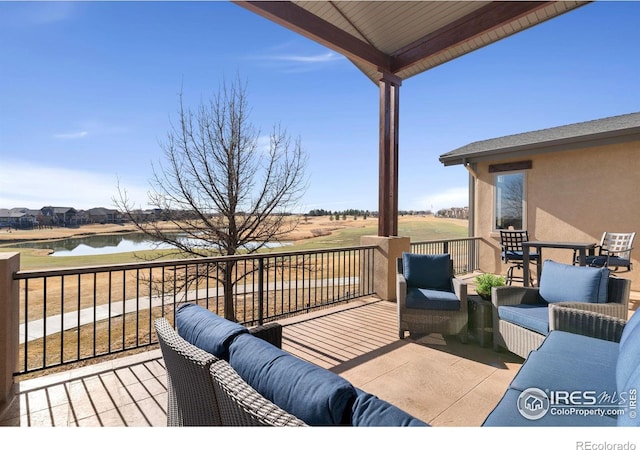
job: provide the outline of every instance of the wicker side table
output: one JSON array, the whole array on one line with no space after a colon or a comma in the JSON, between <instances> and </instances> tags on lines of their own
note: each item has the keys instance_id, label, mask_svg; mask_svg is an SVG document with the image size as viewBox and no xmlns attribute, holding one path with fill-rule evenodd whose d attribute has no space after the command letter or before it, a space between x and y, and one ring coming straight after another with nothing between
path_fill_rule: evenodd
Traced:
<instances>
[{"instance_id":1,"label":"wicker side table","mask_svg":"<svg viewBox=\"0 0 640 450\"><path fill-rule=\"evenodd\" d=\"M483 299L478 295L468 295L469 329L469 333L472 339L478 342L483 347L491 346L493 337L492 314L492 306L491 302Z\"/></svg>"}]
</instances>

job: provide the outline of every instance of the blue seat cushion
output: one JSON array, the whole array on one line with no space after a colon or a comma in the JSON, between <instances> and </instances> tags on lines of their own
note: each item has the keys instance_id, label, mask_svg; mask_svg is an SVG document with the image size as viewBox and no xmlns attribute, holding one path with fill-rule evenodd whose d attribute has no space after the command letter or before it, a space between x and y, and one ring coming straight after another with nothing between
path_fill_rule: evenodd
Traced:
<instances>
[{"instance_id":1,"label":"blue seat cushion","mask_svg":"<svg viewBox=\"0 0 640 450\"><path fill-rule=\"evenodd\" d=\"M355 388L347 381L336 374L318 366L300 359L250 334L244 334L236 337L230 345L229 363L246 382L267 399L310 425L319 426L329 426L349 424L352 406L357 394Z\"/></svg>"},{"instance_id":2,"label":"blue seat cushion","mask_svg":"<svg viewBox=\"0 0 640 450\"><path fill-rule=\"evenodd\" d=\"M606 344L610 341L601 341L606 345L598 346L597 339L579 335L573 335L581 339L571 339L568 332L566 335L540 346L539 350L530 353L522 366L512 381L510 387L522 391L531 388L535 388L559 391L595 391L597 395L604 392L612 396L617 392L616 383L616 356L615 343ZM559 346L572 345L571 350L563 351ZM559 332L554 330L545 340ZM590 351L592 347L598 349L594 354ZM608 354L604 353L607 348L613 350Z\"/></svg>"},{"instance_id":3,"label":"blue seat cushion","mask_svg":"<svg viewBox=\"0 0 640 450\"><path fill-rule=\"evenodd\" d=\"M501 255L502 259L510 260L515 261L522 261L524 256L524 251L516 251L508 250L510 251L502 252ZM539 254L535 252L530 252L529 257L530 261L534 261L539 258Z\"/></svg>"},{"instance_id":4,"label":"blue seat cushion","mask_svg":"<svg viewBox=\"0 0 640 450\"><path fill-rule=\"evenodd\" d=\"M585 359L586 354L590 361L599 361L608 367L614 367L616 364L620 347L618 343L563 331L555 330L551 331L537 350L539 352L544 352L557 355L564 359L574 361L578 363Z\"/></svg>"},{"instance_id":5,"label":"blue seat cushion","mask_svg":"<svg viewBox=\"0 0 640 450\"><path fill-rule=\"evenodd\" d=\"M605 415L581 415L573 414L569 415L551 414L549 411L540 418L535 420L524 417L519 411L518 406L518 401L522 391L513 388L509 388L493 411L486 418L482 426L487 427L575 427L611 427L616 426L616 418Z\"/></svg>"},{"instance_id":6,"label":"blue seat cushion","mask_svg":"<svg viewBox=\"0 0 640 450\"><path fill-rule=\"evenodd\" d=\"M228 359L228 351L230 342L237 336L241 334L248 333L248 329L241 325L223 318L201 306L193 304L184 304L177 309L176 314L176 327L179 335L191 344L216 356L223 359Z\"/></svg>"},{"instance_id":7,"label":"blue seat cushion","mask_svg":"<svg viewBox=\"0 0 640 450\"><path fill-rule=\"evenodd\" d=\"M606 303L608 292L608 280L611 271L607 268L584 267L558 263L547 259L543 265L540 281L540 296L549 303L558 302L579 302Z\"/></svg>"},{"instance_id":8,"label":"blue seat cushion","mask_svg":"<svg viewBox=\"0 0 640 450\"><path fill-rule=\"evenodd\" d=\"M460 310L461 302L453 292L434 290L415 288L407 288L406 305L409 308L431 310Z\"/></svg>"},{"instance_id":9,"label":"blue seat cushion","mask_svg":"<svg viewBox=\"0 0 640 450\"><path fill-rule=\"evenodd\" d=\"M608 261L608 265L612 267L621 266L626 267L630 267L630 260L616 256L610 256L608 260L606 256L587 256L586 259L586 264L597 267L603 267Z\"/></svg>"},{"instance_id":10,"label":"blue seat cushion","mask_svg":"<svg viewBox=\"0 0 640 450\"><path fill-rule=\"evenodd\" d=\"M428 424L412 416L404 411L373 395L357 389L357 396L353 405L351 422L352 426L378 427L399 426L429 426Z\"/></svg>"},{"instance_id":11,"label":"blue seat cushion","mask_svg":"<svg viewBox=\"0 0 640 450\"><path fill-rule=\"evenodd\" d=\"M546 336L549 332L549 314L547 305L527 304L519 304L517 305L504 305L498 307L498 315L500 319L520 326Z\"/></svg>"},{"instance_id":12,"label":"blue seat cushion","mask_svg":"<svg viewBox=\"0 0 640 450\"><path fill-rule=\"evenodd\" d=\"M415 254L404 252L402 256L403 266L403 274L406 280L408 288L418 288L449 291L452 291L451 276L451 262L449 254L426 255L422 254Z\"/></svg>"}]
</instances>

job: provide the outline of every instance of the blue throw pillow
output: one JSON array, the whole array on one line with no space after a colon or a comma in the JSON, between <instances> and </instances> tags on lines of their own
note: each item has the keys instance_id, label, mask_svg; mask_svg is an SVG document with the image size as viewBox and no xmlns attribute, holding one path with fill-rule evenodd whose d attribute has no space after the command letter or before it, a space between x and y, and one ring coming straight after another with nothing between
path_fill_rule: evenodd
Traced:
<instances>
[{"instance_id":1,"label":"blue throw pillow","mask_svg":"<svg viewBox=\"0 0 640 450\"><path fill-rule=\"evenodd\" d=\"M560 302L576 302L607 303L608 283L610 271L607 267L600 268L576 266L558 263L551 260L546 260L543 266L540 281L540 296L549 303Z\"/></svg>"},{"instance_id":2,"label":"blue throw pillow","mask_svg":"<svg viewBox=\"0 0 640 450\"><path fill-rule=\"evenodd\" d=\"M345 379L330 371L296 357L250 334L238 336L232 343L230 347L229 363L244 380L263 396L281 408L297 417L309 425L318 426L329 426L349 424L351 406L356 396L355 388Z\"/></svg>"},{"instance_id":3,"label":"blue throw pillow","mask_svg":"<svg viewBox=\"0 0 640 450\"><path fill-rule=\"evenodd\" d=\"M404 252L402 256L403 262L403 273L407 283L407 287L448 291L452 291L450 268L451 270L450 254L445 254L429 255L415 254Z\"/></svg>"},{"instance_id":4,"label":"blue throw pillow","mask_svg":"<svg viewBox=\"0 0 640 450\"><path fill-rule=\"evenodd\" d=\"M176 327L179 335L191 344L216 356L223 359L228 359L228 348L231 341L240 334L248 333L248 329L241 325L223 318L201 306L193 304L183 304L176 312Z\"/></svg>"}]
</instances>

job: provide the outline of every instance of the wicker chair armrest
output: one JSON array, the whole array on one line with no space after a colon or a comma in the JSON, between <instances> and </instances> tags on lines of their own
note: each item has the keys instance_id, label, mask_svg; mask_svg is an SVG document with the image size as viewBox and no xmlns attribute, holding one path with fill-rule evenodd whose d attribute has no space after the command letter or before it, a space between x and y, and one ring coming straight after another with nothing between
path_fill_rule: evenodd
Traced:
<instances>
[{"instance_id":1,"label":"wicker chair armrest","mask_svg":"<svg viewBox=\"0 0 640 450\"><path fill-rule=\"evenodd\" d=\"M271 322L266 324L257 326L250 329L249 330L250 333L255 336L266 341L280 349L282 348L282 325L275 322Z\"/></svg>"},{"instance_id":2,"label":"wicker chair armrest","mask_svg":"<svg viewBox=\"0 0 640 450\"><path fill-rule=\"evenodd\" d=\"M560 302L549 304L552 305L560 305L561 307L570 308L577 310L596 313L620 319L626 321L628 314L626 306L618 303L601 303L579 302Z\"/></svg>"},{"instance_id":3,"label":"wicker chair armrest","mask_svg":"<svg viewBox=\"0 0 640 450\"><path fill-rule=\"evenodd\" d=\"M539 288L535 287L507 286L503 286L501 287L493 287L492 290L491 300L494 308L507 305L530 304L537 304L544 303L539 296Z\"/></svg>"},{"instance_id":4,"label":"wicker chair armrest","mask_svg":"<svg viewBox=\"0 0 640 450\"><path fill-rule=\"evenodd\" d=\"M407 284L406 279L402 273L396 273L396 295L398 304L404 308L406 305L406 300Z\"/></svg>"},{"instance_id":5,"label":"wicker chair armrest","mask_svg":"<svg viewBox=\"0 0 640 450\"><path fill-rule=\"evenodd\" d=\"M555 330L564 331L610 341L619 342L626 322L626 320L601 312L596 311L595 308L584 307L589 303L579 302L558 302L549 305L549 322L550 330ZM599 311L607 310L601 308Z\"/></svg>"},{"instance_id":6,"label":"wicker chair armrest","mask_svg":"<svg viewBox=\"0 0 640 450\"><path fill-rule=\"evenodd\" d=\"M468 288L467 284L463 281L457 278L452 278L452 284L455 295L460 300L461 304L460 309L461 307L461 312L467 311L468 307L467 301L468 295L467 297Z\"/></svg>"}]
</instances>

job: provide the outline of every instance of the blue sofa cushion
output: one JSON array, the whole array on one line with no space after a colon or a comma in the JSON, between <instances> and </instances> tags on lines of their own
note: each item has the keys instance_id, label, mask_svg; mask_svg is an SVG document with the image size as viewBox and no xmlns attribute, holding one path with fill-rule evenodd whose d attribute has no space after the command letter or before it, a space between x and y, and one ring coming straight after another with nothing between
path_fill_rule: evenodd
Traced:
<instances>
[{"instance_id":1,"label":"blue sofa cushion","mask_svg":"<svg viewBox=\"0 0 640 450\"><path fill-rule=\"evenodd\" d=\"M228 350L230 342L237 336L241 334L248 333L248 329L241 325L223 318L209 310L201 306L193 304L184 304L177 309L176 314L176 327L179 335L191 344L216 356L223 359L228 359Z\"/></svg>"},{"instance_id":2,"label":"blue sofa cushion","mask_svg":"<svg viewBox=\"0 0 640 450\"><path fill-rule=\"evenodd\" d=\"M460 310L460 300L453 292L415 288L408 288L406 298L406 306L410 308L430 310Z\"/></svg>"},{"instance_id":3,"label":"blue sofa cushion","mask_svg":"<svg viewBox=\"0 0 640 450\"><path fill-rule=\"evenodd\" d=\"M448 291L452 291L450 267L450 254L445 254L431 255L415 254L404 252L402 256L403 264L403 273L406 280L408 288L419 288Z\"/></svg>"},{"instance_id":4,"label":"blue sofa cushion","mask_svg":"<svg viewBox=\"0 0 640 450\"><path fill-rule=\"evenodd\" d=\"M520 326L546 336L549 332L549 312L547 305L525 304L519 304L517 305L504 305L498 307L498 315L500 319Z\"/></svg>"},{"instance_id":5,"label":"blue sofa cushion","mask_svg":"<svg viewBox=\"0 0 640 450\"><path fill-rule=\"evenodd\" d=\"M619 347L618 343L563 331L555 330L548 335L540 346L537 351L557 355L557 357L570 361L574 361L578 364L585 359L585 355L589 354L588 361L599 361L604 365L608 367L615 367L618 357Z\"/></svg>"},{"instance_id":6,"label":"blue sofa cushion","mask_svg":"<svg viewBox=\"0 0 640 450\"><path fill-rule=\"evenodd\" d=\"M250 334L244 334L236 337L230 345L229 363L247 383L267 399L310 425L316 426L349 424L352 406L356 396L355 388L346 380L330 371L300 359Z\"/></svg>"},{"instance_id":7,"label":"blue sofa cushion","mask_svg":"<svg viewBox=\"0 0 640 450\"><path fill-rule=\"evenodd\" d=\"M430 426L418 419L410 415L404 411L373 395L357 389L357 395L352 410L352 426L359 426L378 427L393 426Z\"/></svg>"},{"instance_id":8,"label":"blue sofa cushion","mask_svg":"<svg viewBox=\"0 0 640 450\"><path fill-rule=\"evenodd\" d=\"M600 268L576 266L558 263L547 259L543 266L540 281L540 296L549 303L558 302L578 302L607 303L608 281L610 271L607 267Z\"/></svg>"},{"instance_id":9,"label":"blue sofa cushion","mask_svg":"<svg viewBox=\"0 0 640 450\"><path fill-rule=\"evenodd\" d=\"M571 357L555 351L532 351L512 381L509 387L523 391L529 388L536 388L544 390L565 391L595 391L597 395L603 392L613 396L616 392L615 358L607 357L600 359L592 358L589 352L589 346L593 340L585 338L580 344L577 339L574 344L583 351L582 357ZM553 331L550 336L557 332Z\"/></svg>"}]
</instances>

